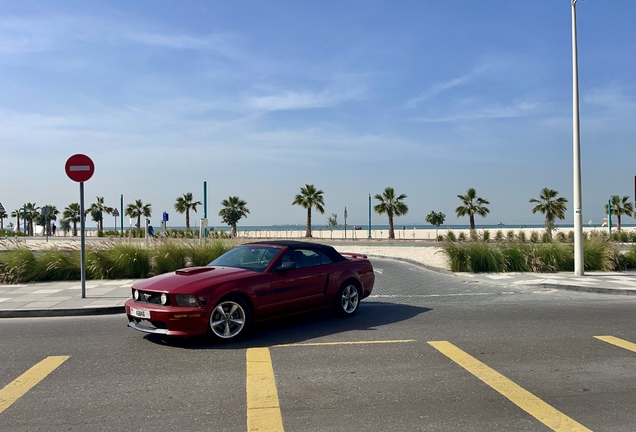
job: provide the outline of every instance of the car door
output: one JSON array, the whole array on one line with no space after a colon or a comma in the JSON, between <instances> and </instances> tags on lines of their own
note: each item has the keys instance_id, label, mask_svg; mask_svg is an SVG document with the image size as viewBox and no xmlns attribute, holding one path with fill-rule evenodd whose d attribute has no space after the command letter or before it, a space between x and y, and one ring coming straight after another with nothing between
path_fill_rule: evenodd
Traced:
<instances>
[{"instance_id":1,"label":"car door","mask_svg":"<svg viewBox=\"0 0 636 432\"><path fill-rule=\"evenodd\" d=\"M276 295L277 303L283 310L292 307L304 307L319 303L324 300L329 275L324 271L323 262L324 258L322 252L306 248L291 250L285 253L272 273L271 286ZM294 263L284 270L275 270L285 263Z\"/></svg>"}]
</instances>

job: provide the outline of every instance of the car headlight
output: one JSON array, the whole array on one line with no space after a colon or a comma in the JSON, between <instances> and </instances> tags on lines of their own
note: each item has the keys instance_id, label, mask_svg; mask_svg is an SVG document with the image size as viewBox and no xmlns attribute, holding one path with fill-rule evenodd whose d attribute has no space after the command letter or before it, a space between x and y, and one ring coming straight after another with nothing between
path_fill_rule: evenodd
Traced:
<instances>
[{"instance_id":1,"label":"car headlight","mask_svg":"<svg viewBox=\"0 0 636 432\"><path fill-rule=\"evenodd\" d=\"M160 299L162 305L166 305L168 301L168 296L164 293L162 293Z\"/></svg>"},{"instance_id":2,"label":"car headlight","mask_svg":"<svg viewBox=\"0 0 636 432\"><path fill-rule=\"evenodd\" d=\"M178 306L199 307L199 303L196 297L192 295L181 295L177 294L176 296L175 294L175 299Z\"/></svg>"},{"instance_id":3,"label":"car headlight","mask_svg":"<svg viewBox=\"0 0 636 432\"><path fill-rule=\"evenodd\" d=\"M139 300L139 291L137 290L133 290L133 296L135 300Z\"/></svg>"}]
</instances>

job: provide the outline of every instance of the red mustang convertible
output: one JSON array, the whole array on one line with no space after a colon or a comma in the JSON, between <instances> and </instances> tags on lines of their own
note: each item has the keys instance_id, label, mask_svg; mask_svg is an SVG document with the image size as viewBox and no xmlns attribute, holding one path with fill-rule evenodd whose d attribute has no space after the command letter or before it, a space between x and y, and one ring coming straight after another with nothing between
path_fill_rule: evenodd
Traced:
<instances>
[{"instance_id":1,"label":"red mustang convertible","mask_svg":"<svg viewBox=\"0 0 636 432\"><path fill-rule=\"evenodd\" d=\"M356 314L362 299L370 295L375 281L373 267L364 255L338 252L330 246L298 241L269 241L244 244L229 251L206 266L186 268L151 278L132 286L132 298L124 304L130 327L143 332L172 336L190 336L208 334L215 339L223 341L236 339L245 333L252 322L318 308L333 307L338 315L346 317Z\"/></svg>"}]
</instances>

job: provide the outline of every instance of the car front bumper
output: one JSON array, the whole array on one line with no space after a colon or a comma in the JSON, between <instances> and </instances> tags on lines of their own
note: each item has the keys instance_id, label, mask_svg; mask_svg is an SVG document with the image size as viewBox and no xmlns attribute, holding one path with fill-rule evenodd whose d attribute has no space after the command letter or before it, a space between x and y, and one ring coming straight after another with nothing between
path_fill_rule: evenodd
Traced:
<instances>
[{"instance_id":1,"label":"car front bumper","mask_svg":"<svg viewBox=\"0 0 636 432\"><path fill-rule=\"evenodd\" d=\"M140 302L130 299L125 304L125 308L128 320L128 326L136 330L147 333L171 336L193 336L206 334L208 329L208 314L206 310L201 308L184 307L164 306ZM134 314L131 312L131 308L138 312Z\"/></svg>"}]
</instances>

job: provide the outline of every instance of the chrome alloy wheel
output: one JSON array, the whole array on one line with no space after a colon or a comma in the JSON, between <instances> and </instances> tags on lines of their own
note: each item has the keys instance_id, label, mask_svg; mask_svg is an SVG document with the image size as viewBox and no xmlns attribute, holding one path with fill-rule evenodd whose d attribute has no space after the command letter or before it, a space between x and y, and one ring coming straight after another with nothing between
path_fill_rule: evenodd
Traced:
<instances>
[{"instance_id":1,"label":"chrome alloy wheel","mask_svg":"<svg viewBox=\"0 0 636 432\"><path fill-rule=\"evenodd\" d=\"M246 315L245 311L241 305L233 301L228 300L220 303L215 307L210 317L210 328L214 334L216 336L223 339L230 339L239 335L245 326L246 322Z\"/></svg>"},{"instance_id":2,"label":"chrome alloy wheel","mask_svg":"<svg viewBox=\"0 0 636 432\"><path fill-rule=\"evenodd\" d=\"M341 300L342 309L346 314L350 314L356 311L359 301L359 293L357 287L352 284L347 284L342 291Z\"/></svg>"}]
</instances>

